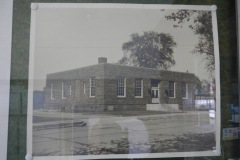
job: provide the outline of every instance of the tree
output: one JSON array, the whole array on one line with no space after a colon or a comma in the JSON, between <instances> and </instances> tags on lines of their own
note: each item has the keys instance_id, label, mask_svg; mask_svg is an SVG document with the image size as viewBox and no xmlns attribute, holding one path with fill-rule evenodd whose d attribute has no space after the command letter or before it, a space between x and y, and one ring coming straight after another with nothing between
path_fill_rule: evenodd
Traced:
<instances>
[{"instance_id":1,"label":"tree","mask_svg":"<svg viewBox=\"0 0 240 160\"><path fill-rule=\"evenodd\" d=\"M124 51L124 55L118 62L118 63L128 65L151 68L168 69L173 65L175 64L175 61L173 57L173 50L176 45L176 42L175 42L173 37L169 34L153 32L154 31L147 31L149 32L144 32L142 36L137 33L130 35L130 41L127 42L123 44L122 49Z\"/></svg>"},{"instance_id":2,"label":"tree","mask_svg":"<svg viewBox=\"0 0 240 160\"><path fill-rule=\"evenodd\" d=\"M195 94L200 94L202 89L201 80L200 81L199 77L195 76Z\"/></svg>"},{"instance_id":3,"label":"tree","mask_svg":"<svg viewBox=\"0 0 240 160\"><path fill-rule=\"evenodd\" d=\"M176 12L169 15L165 17L167 20L171 20L175 22L176 22L173 26L174 28L178 27L182 28L183 24L186 23L188 24L189 28L193 30L193 32L197 35L199 35L199 40L192 52L193 53L197 53L202 54L206 63L206 68L210 73L214 71L215 70L214 51L213 37L212 24L212 18L211 13L210 11L206 11L186 10L180 10Z\"/></svg>"},{"instance_id":4,"label":"tree","mask_svg":"<svg viewBox=\"0 0 240 160\"><path fill-rule=\"evenodd\" d=\"M201 83L201 88L202 86L201 93L202 94L210 94L210 82L206 80L202 80Z\"/></svg>"},{"instance_id":5,"label":"tree","mask_svg":"<svg viewBox=\"0 0 240 160\"><path fill-rule=\"evenodd\" d=\"M195 84L196 94L210 94L210 82L209 81L204 79L202 81L198 78L200 77L195 76Z\"/></svg>"}]
</instances>

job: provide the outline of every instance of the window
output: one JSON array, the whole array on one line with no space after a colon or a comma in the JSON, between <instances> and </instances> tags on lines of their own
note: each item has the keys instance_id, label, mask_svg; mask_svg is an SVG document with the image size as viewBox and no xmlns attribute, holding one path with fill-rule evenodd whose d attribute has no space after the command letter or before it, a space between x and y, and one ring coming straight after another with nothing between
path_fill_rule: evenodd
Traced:
<instances>
[{"instance_id":1,"label":"window","mask_svg":"<svg viewBox=\"0 0 240 160\"><path fill-rule=\"evenodd\" d=\"M141 79L135 79L135 97L140 98L144 97L143 96L143 80Z\"/></svg>"},{"instance_id":2,"label":"window","mask_svg":"<svg viewBox=\"0 0 240 160\"><path fill-rule=\"evenodd\" d=\"M90 79L90 97L95 97L95 91L96 93L95 86L95 78L93 77L91 78Z\"/></svg>"},{"instance_id":3,"label":"window","mask_svg":"<svg viewBox=\"0 0 240 160\"><path fill-rule=\"evenodd\" d=\"M158 90L159 91L160 90L156 89L155 92L155 97L153 98L158 98L159 96Z\"/></svg>"},{"instance_id":4,"label":"window","mask_svg":"<svg viewBox=\"0 0 240 160\"><path fill-rule=\"evenodd\" d=\"M170 81L169 84L169 97L171 98L175 98L175 83L172 81Z\"/></svg>"},{"instance_id":5,"label":"window","mask_svg":"<svg viewBox=\"0 0 240 160\"><path fill-rule=\"evenodd\" d=\"M54 85L55 84L51 83L51 92L50 90L51 99L55 99L55 94Z\"/></svg>"},{"instance_id":6,"label":"window","mask_svg":"<svg viewBox=\"0 0 240 160\"><path fill-rule=\"evenodd\" d=\"M126 97L126 79L123 77L118 77L117 80L117 96L120 97Z\"/></svg>"},{"instance_id":7,"label":"window","mask_svg":"<svg viewBox=\"0 0 240 160\"><path fill-rule=\"evenodd\" d=\"M62 99L65 99L67 94L67 84L64 80L64 82L62 82Z\"/></svg>"},{"instance_id":8,"label":"window","mask_svg":"<svg viewBox=\"0 0 240 160\"><path fill-rule=\"evenodd\" d=\"M67 95L71 95L72 93L72 84L71 86L70 82L64 81L62 83L62 99L65 99Z\"/></svg>"},{"instance_id":9,"label":"window","mask_svg":"<svg viewBox=\"0 0 240 160\"><path fill-rule=\"evenodd\" d=\"M186 99L187 97L187 87L188 89L187 83L183 82L182 84L181 82L181 95L183 99Z\"/></svg>"},{"instance_id":10,"label":"window","mask_svg":"<svg viewBox=\"0 0 240 160\"><path fill-rule=\"evenodd\" d=\"M69 88L69 95L73 94L72 93L72 85L70 83Z\"/></svg>"},{"instance_id":11,"label":"window","mask_svg":"<svg viewBox=\"0 0 240 160\"><path fill-rule=\"evenodd\" d=\"M86 87L84 82L83 84L83 92L85 95L86 91Z\"/></svg>"}]
</instances>

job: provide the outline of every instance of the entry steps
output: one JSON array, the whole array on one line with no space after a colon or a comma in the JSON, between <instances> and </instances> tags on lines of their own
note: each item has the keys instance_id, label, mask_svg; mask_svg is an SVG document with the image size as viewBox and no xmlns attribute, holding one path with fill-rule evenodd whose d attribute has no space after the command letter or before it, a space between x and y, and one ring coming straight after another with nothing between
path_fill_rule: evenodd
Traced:
<instances>
[{"instance_id":1,"label":"entry steps","mask_svg":"<svg viewBox=\"0 0 240 160\"><path fill-rule=\"evenodd\" d=\"M146 110L152 111L156 111L169 112L182 112L179 108L179 104L147 104L146 106Z\"/></svg>"}]
</instances>

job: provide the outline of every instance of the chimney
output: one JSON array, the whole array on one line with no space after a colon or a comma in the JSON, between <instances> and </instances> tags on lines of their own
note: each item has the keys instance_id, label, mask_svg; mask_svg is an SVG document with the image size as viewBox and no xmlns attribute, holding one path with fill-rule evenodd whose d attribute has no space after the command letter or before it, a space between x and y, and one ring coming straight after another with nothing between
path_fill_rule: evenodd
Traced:
<instances>
[{"instance_id":1,"label":"chimney","mask_svg":"<svg viewBox=\"0 0 240 160\"><path fill-rule=\"evenodd\" d=\"M105 57L99 57L98 60L98 64L107 63L107 58Z\"/></svg>"}]
</instances>

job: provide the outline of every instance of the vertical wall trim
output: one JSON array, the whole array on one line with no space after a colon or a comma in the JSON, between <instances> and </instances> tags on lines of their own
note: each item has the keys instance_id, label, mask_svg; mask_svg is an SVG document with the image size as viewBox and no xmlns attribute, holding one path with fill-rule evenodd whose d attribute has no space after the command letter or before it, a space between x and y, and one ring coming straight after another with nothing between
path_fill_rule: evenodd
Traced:
<instances>
[{"instance_id":1,"label":"vertical wall trim","mask_svg":"<svg viewBox=\"0 0 240 160\"><path fill-rule=\"evenodd\" d=\"M236 14L237 14L236 16L237 20L236 18L237 24L237 39L238 55L238 91L240 91L240 63L239 65L240 59L240 1L236 0ZM239 96L239 105L240 103L240 95L238 92ZM240 116L240 106L239 108L239 118ZM240 124L240 118L239 120L239 126Z\"/></svg>"},{"instance_id":2,"label":"vertical wall trim","mask_svg":"<svg viewBox=\"0 0 240 160\"><path fill-rule=\"evenodd\" d=\"M0 90L0 101L1 105L0 118L0 129L1 127L0 134L1 139L0 148L0 154L1 160L6 160L7 158L7 150L8 130L8 126L9 106L9 102L10 80L10 72L11 56L11 52L12 24L13 4L13 0L1 0L0 3L0 58Z\"/></svg>"}]
</instances>

